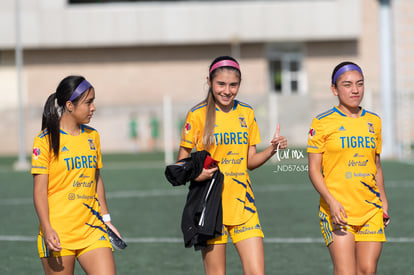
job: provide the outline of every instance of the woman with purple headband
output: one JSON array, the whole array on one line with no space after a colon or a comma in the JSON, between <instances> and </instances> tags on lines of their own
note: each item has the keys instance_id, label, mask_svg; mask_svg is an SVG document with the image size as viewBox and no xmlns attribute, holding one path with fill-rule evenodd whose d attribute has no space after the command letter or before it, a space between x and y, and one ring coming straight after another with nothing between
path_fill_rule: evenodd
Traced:
<instances>
[{"instance_id":1,"label":"woman with purple headband","mask_svg":"<svg viewBox=\"0 0 414 275\"><path fill-rule=\"evenodd\" d=\"M256 152L256 145L261 142L258 128L253 110L251 106L235 99L239 91L241 80L241 71L238 62L230 56L222 56L215 59L210 66L207 81L209 87L207 98L191 109L188 113L184 126L177 161L189 157L193 147L198 151L207 150L212 158L218 161L218 166L224 177L221 199L222 205L223 227L221 236L208 240L207 245L202 251L202 255L206 274L226 274L226 245L229 235L239 254L245 274L265 274L263 239L263 234L259 220L252 188L247 169L252 170L260 166L273 156L278 148L283 149L287 147L287 141L285 137L279 135L279 125L269 146L261 152ZM195 180L200 182L212 178L218 167L203 169L201 173Z\"/></svg>"},{"instance_id":2,"label":"woman with purple headband","mask_svg":"<svg viewBox=\"0 0 414 275\"><path fill-rule=\"evenodd\" d=\"M315 189L320 195L319 215L321 230L332 259L335 274L376 274L377 265L382 249L382 243L386 241L384 229L390 222L388 214L388 204L385 192L383 174L380 161L381 145L381 120L379 116L360 107L364 94L364 78L361 68L353 62L343 62L336 66L332 74L331 90L339 101L338 105L314 118L308 136L308 143L309 177Z\"/></svg>"},{"instance_id":3,"label":"woman with purple headband","mask_svg":"<svg viewBox=\"0 0 414 275\"><path fill-rule=\"evenodd\" d=\"M111 244L108 239L107 226L119 236L119 231L112 225L105 197L105 191L100 172L102 166L99 135L96 130L86 125L92 117L95 111L95 91L91 84L81 76L68 76L61 81L55 92L49 96L44 107L42 122L42 130L35 138L33 148L31 173L34 181L34 203L40 224L40 231L38 237L38 249L45 274L74 274L75 257L87 274L116 274L115 265Z\"/></svg>"}]
</instances>

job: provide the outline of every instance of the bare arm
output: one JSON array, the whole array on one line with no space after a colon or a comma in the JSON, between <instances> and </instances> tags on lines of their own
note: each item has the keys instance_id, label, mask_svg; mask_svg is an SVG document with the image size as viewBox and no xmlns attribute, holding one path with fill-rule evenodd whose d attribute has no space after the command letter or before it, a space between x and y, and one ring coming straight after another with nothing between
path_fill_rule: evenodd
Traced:
<instances>
[{"instance_id":1,"label":"bare arm","mask_svg":"<svg viewBox=\"0 0 414 275\"><path fill-rule=\"evenodd\" d=\"M344 207L334 198L328 189L326 185L321 171L322 163L322 153L308 153L309 171L309 176L312 183L316 191L319 193L329 206L333 223L341 225L346 225L347 223L346 219L347 217Z\"/></svg>"},{"instance_id":2,"label":"bare arm","mask_svg":"<svg viewBox=\"0 0 414 275\"><path fill-rule=\"evenodd\" d=\"M388 206L389 208L387 197L386 197L384 181L383 172L380 159L380 155L378 154L376 154L375 161L377 170L376 177L376 183L380 192L380 197L382 202L383 208L384 213L388 215Z\"/></svg>"},{"instance_id":3,"label":"bare arm","mask_svg":"<svg viewBox=\"0 0 414 275\"><path fill-rule=\"evenodd\" d=\"M180 146L179 149L178 154L176 162L177 160L177 162L182 159L187 158L189 157L192 150L191 148L188 148Z\"/></svg>"},{"instance_id":4,"label":"bare arm","mask_svg":"<svg viewBox=\"0 0 414 275\"><path fill-rule=\"evenodd\" d=\"M107 206L106 195L105 190L102 178L100 174L100 170L98 168L96 171L97 188L96 186L102 215L107 214L109 214L108 205ZM112 223L111 221L108 221L104 223L111 228L119 237L121 237L120 233L118 231Z\"/></svg>"},{"instance_id":5,"label":"bare arm","mask_svg":"<svg viewBox=\"0 0 414 275\"><path fill-rule=\"evenodd\" d=\"M48 191L48 174L34 174L33 177L33 198L34 204L39 220L44 236L45 242L48 248L55 251L59 251L62 249L60 245L60 240L58 235L56 231L52 228L49 217Z\"/></svg>"},{"instance_id":6,"label":"bare arm","mask_svg":"<svg viewBox=\"0 0 414 275\"><path fill-rule=\"evenodd\" d=\"M287 147L287 141L286 137L282 136L279 136L280 130L280 126L278 123L277 128L274 137L271 142L271 143L272 144L262 151L258 153L255 145L251 146L249 146L247 158L247 167L249 170L253 170L261 166L262 165L274 155L278 149L286 149Z\"/></svg>"},{"instance_id":7,"label":"bare arm","mask_svg":"<svg viewBox=\"0 0 414 275\"><path fill-rule=\"evenodd\" d=\"M249 146L247 160L247 167L249 170L253 170L259 167L272 157L276 152L272 145L268 146L267 148L260 152L257 152L256 147L254 144L253 146Z\"/></svg>"}]
</instances>

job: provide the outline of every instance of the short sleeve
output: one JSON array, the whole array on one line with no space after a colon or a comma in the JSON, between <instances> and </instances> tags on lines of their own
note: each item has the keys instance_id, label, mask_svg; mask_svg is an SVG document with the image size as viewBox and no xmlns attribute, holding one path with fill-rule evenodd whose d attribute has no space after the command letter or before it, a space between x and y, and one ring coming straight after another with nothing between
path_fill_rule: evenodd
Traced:
<instances>
[{"instance_id":1,"label":"short sleeve","mask_svg":"<svg viewBox=\"0 0 414 275\"><path fill-rule=\"evenodd\" d=\"M382 124L381 119L379 119L378 126L378 128L376 130L377 137L376 137L377 139L376 154L381 154L382 150Z\"/></svg>"},{"instance_id":2,"label":"short sleeve","mask_svg":"<svg viewBox=\"0 0 414 275\"><path fill-rule=\"evenodd\" d=\"M100 136L98 132L96 130L96 135L95 139L97 154L97 168L100 169L103 167L101 151L100 140Z\"/></svg>"},{"instance_id":3,"label":"short sleeve","mask_svg":"<svg viewBox=\"0 0 414 275\"><path fill-rule=\"evenodd\" d=\"M261 139L259 130L256 119L253 111L252 114L252 122L249 128L249 146L252 146L261 143Z\"/></svg>"},{"instance_id":4,"label":"short sleeve","mask_svg":"<svg viewBox=\"0 0 414 275\"><path fill-rule=\"evenodd\" d=\"M31 174L49 174L49 166L51 158L50 153L48 138L47 134L46 136L42 131L42 133L35 137L33 146L32 151L32 157L31 155L32 161Z\"/></svg>"},{"instance_id":5,"label":"short sleeve","mask_svg":"<svg viewBox=\"0 0 414 275\"><path fill-rule=\"evenodd\" d=\"M196 145L197 137L201 136L200 135L200 131L195 118L194 113L190 111L187 115L186 120L183 127L181 135L181 139L180 146L183 147L193 149Z\"/></svg>"},{"instance_id":6,"label":"short sleeve","mask_svg":"<svg viewBox=\"0 0 414 275\"><path fill-rule=\"evenodd\" d=\"M310 153L322 153L326 150L325 149L326 138L324 134L323 127L322 123L316 118L313 119L313 120L310 128L308 134L307 152Z\"/></svg>"}]
</instances>

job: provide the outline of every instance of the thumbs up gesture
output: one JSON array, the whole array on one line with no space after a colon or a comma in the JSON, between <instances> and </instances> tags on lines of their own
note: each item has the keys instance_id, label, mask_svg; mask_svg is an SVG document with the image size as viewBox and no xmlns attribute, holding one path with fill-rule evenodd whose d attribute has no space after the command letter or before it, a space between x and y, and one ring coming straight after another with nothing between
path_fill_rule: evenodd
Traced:
<instances>
[{"instance_id":1,"label":"thumbs up gesture","mask_svg":"<svg viewBox=\"0 0 414 275\"><path fill-rule=\"evenodd\" d=\"M282 136L280 136L280 124L277 124L277 126L276 131L272 140L271 141L272 144L275 150L282 149L286 149L287 147L287 141L286 137Z\"/></svg>"}]
</instances>

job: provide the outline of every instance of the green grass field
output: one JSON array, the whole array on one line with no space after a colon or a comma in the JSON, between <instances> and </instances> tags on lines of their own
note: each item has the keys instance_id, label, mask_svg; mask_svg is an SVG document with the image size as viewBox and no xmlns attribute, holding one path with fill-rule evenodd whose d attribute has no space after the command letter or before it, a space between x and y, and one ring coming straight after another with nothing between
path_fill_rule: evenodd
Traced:
<instances>
[{"instance_id":1,"label":"green grass field","mask_svg":"<svg viewBox=\"0 0 414 275\"><path fill-rule=\"evenodd\" d=\"M108 201L113 222L129 244L125 251L115 251L115 256L118 274L204 274L200 252L184 248L180 226L182 210L185 202L187 186L174 187L164 178L163 154L103 155L104 167L102 173L106 188ZM327 248L322 240L318 219L318 205L319 197L312 186L305 171L288 172L278 170L285 161L280 163L270 162L250 173L256 198L256 202L265 237L266 274L332 274L332 266ZM0 274L42 274L43 270L38 258L35 240L38 230L38 222L32 202L32 177L29 172L15 172L12 168L13 158L0 158L0 215L1 219L0 236L0 244L3 248L0 253ZM414 165L392 161L383 161L383 165L392 221L390 226L386 229L388 241L384 246L380 260L378 274L414 274L412 262L414 247L414 226L412 196L414 192L413 171ZM241 264L233 245L229 243L227 251L227 274L242 274ZM289 163L306 165L306 158L299 161ZM84 274L77 263L76 274Z\"/></svg>"}]
</instances>

